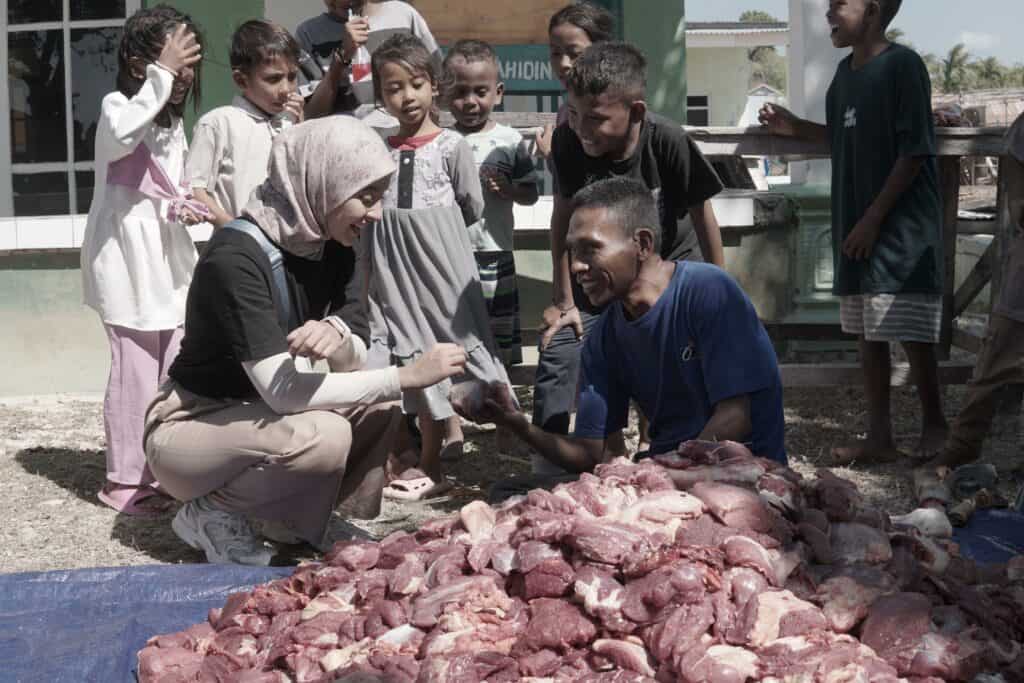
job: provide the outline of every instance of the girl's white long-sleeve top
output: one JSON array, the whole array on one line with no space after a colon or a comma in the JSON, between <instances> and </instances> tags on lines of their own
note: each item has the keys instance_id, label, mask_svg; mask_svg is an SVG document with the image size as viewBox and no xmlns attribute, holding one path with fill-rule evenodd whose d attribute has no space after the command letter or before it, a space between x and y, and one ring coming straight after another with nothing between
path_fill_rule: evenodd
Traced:
<instances>
[{"instance_id":1,"label":"girl's white long-sleeve top","mask_svg":"<svg viewBox=\"0 0 1024 683\"><path fill-rule=\"evenodd\" d=\"M155 119L171 97L174 74L153 63L147 67L145 83L134 97L128 98L119 92L110 93L103 99L95 143L95 188L81 251L84 303L98 312L104 323L139 330L163 330L176 328L184 323L186 295L197 259L196 249L185 226L168 220L169 201L148 196L135 188L106 183L109 164L133 153L140 144L145 144L152 156L176 183L182 176L187 146L182 120L175 118L169 129L156 125Z\"/></svg>"}]
</instances>

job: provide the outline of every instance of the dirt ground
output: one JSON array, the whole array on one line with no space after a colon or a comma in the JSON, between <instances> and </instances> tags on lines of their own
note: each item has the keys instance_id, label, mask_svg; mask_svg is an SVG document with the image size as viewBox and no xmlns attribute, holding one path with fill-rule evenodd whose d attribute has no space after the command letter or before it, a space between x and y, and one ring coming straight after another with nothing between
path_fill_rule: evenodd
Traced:
<instances>
[{"instance_id":1,"label":"dirt ground","mask_svg":"<svg viewBox=\"0 0 1024 683\"><path fill-rule=\"evenodd\" d=\"M102 402L99 396L47 396L0 400L0 556L0 573L102 566L201 562L201 555L182 544L170 530L170 514L154 521L119 516L95 499L105 474ZM458 485L447 498L421 504L387 503L380 517L358 526L378 538L395 529L413 529L424 520L452 510L475 498L482 497L495 480L529 470L529 451L506 434L497 436L493 428L467 427L467 454L462 461L446 466ZM788 389L785 402L788 450L793 468L809 476L832 446L858 433L864 424L863 395L859 388ZM895 515L913 509L908 461L869 470L838 468L836 473L854 480L871 503ZM1014 420L1006 420L986 446L985 460L995 463L1000 470L1003 494L1011 498L1024 475L1017 458L1018 448ZM917 401L911 389L897 389L893 396L894 421L901 448L913 449L917 433ZM946 413L952 416L958 411L965 388L953 387L946 389ZM331 528L336 538L346 535L345 522L336 516ZM520 401L529 409L529 393L520 390ZM626 435L635 443L635 429Z\"/></svg>"}]
</instances>

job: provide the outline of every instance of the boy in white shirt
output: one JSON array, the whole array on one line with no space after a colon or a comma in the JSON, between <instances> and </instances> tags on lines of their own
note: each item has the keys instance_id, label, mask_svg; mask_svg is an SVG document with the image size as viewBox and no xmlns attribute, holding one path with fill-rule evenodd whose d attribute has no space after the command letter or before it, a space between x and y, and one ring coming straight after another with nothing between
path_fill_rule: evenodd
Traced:
<instances>
[{"instance_id":1,"label":"boy in white shirt","mask_svg":"<svg viewBox=\"0 0 1024 683\"><path fill-rule=\"evenodd\" d=\"M444 64L446 79L450 86L448 106L456 121L455 129L462 134L471 147L480 172L485 201L484 217L469 228L494 336L503 362L508 365L522 362L518 291L513 253L514 204L533 205L538 201L537 175L533 160L521 134L513 129L490 120L491 111L502 102L504 85L500 82L497 56L489 44L477 40L463 40L456 43L447 54Z\"/></svg>"},{"instance_id":2,"label":"boy in white shirt","mask_svg":"<svg viewBox=\"0 0 1024 683\"><path fill-rule=\"evenodd\" d=\"M211 110L196 123L186 168L186 176L196 198L208 207L214 216L212 223L218 228L240 215L251 194L266 178L272 141L279 131L303 118L303 101L297 90L299 45L285 28L265 20L251 20L242 24L233 34L230 59L234 81L240 91L231 104Z\"/></svg>"}]
</instances>

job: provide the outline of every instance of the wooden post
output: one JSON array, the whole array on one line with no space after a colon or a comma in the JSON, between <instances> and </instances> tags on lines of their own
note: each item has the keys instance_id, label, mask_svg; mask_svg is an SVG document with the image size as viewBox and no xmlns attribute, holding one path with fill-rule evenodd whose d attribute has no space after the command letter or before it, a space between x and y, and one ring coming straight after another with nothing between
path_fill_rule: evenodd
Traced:
<instances>
[{"instance_id":1,"label":"wooden post","mask_svg":"<svg viewBox=\"0 0 1024 683\"><path fill-rule=\"evenodd\" d=\"M1009 253L1020 254L1024 248L1021 222L1024 218L1024 164L1009 156L1004 156L1000 159L997 202L998 209L994 247L991 287L991 297L992 307L996 306L1006 280L1011 274L1006 270L1010 260Z\"/></svg>"},{"instance_id":2,"label":"wooden post","mask_svg":"<svg viewBox=\"0 0 1024 683\"><path fill-rule=\"evenodd\" d=\"M939 178L943 207L942 239L945 269L942 294L943 307L940 337L939 360L949 359L952 342L954 297L955 297L955 271L959 201L961 157L951 156L939 158Z\"/></svg>"}]
</instances>

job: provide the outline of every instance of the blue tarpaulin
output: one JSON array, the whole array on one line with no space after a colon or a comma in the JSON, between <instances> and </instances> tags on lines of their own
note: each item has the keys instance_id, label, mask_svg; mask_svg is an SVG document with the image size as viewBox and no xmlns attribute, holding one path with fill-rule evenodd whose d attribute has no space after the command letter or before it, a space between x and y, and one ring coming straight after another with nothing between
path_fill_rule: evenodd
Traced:
<instances>
[{"instance_id":1,"label":"blue tarpaulin","mask_svg":"<svg viewBox=\"0 0 1024 683\"><path fill-rule=\"evenodd\" d=\"M204 564L106 568L0 575L0 681L26 683L85 682L114 683L135 681L136 654L150 636L178 631L206 619L209 608L222 606L228 595L292 573L293 567L261 568Z\"/></svg>"},{"instance_id":2,"label":"blue tarpaulin","mask_svg":"<svg viewBox=\"0 0 1024 683\"><path fill-rule=\"evenodd\" d=\"M1024 554L1024 514L1010 509L990 509L978 511L971 517L968 526L954 530L954 539L959 545L961 554L981 564L989 564L1005 562L1014 556Z\"/></svg>"}]
</instances>

